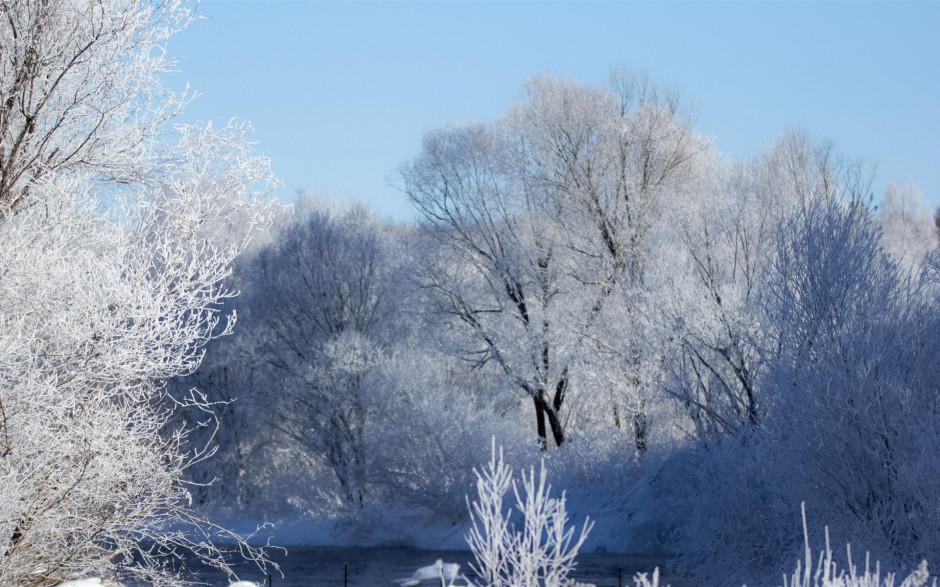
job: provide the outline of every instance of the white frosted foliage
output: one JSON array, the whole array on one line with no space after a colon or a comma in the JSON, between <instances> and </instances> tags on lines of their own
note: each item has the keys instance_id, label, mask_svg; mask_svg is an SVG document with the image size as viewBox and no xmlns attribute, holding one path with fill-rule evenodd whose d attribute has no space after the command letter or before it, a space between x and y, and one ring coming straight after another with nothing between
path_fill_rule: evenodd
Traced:
<instances>
[{"instance_id":1,"label":"white frosted foliage","mask_svg":"<svg viewBox=\"0 0 940 587\"><path fill-rule=\"evenodd\" d=\"M522 475L521 488L512 478L511 470L503 459L502 449L497 451L494 440L490 463L485 470L476 471L478 499L469 504L471 513L472 527L467 539L476 561L472 566L487 587L564 587L576 584L569 576L576 566L576 557L593 525L588 519L576 536L574 527L568 527L568 516L564 492L560 498L550 497L551 488L546 482L547 474L543 461L537 477L534 468ZM511 487L514 496L516 512L521 516L520 528L516 527L512 509L504 510L503 501Z\"/></svg>"},{"instance_id":2,"label":"white frosted foliage","mask_svg":"<svg viewBox=\"0 0 940 587\"><path fill-rule=\"evenodd\" d=\"M154 585L179 585L185 580L165 561L187 554L228 570L215 539L224 534L250 558L264 558L259 551L195 513L183 475L192 464L212 455L206 445L189 442L194 429L213 427L212 406L197 391L169 394L164 381L196 370L208 341L231 332L235 315L223 311L222 303L236 293L223 283L257 227L267 222L267 207L257 198L273 184L267 160L252 153L247 124L221 128L165 125L185 102L163 86L160 77L173 63L162 50L166 40L189 23L189 12L176 1L45 2L10 0L0 10L0 211L0 452L0 585L53 585L82 576L124 577Z\"/></svg>"}]
</instances>

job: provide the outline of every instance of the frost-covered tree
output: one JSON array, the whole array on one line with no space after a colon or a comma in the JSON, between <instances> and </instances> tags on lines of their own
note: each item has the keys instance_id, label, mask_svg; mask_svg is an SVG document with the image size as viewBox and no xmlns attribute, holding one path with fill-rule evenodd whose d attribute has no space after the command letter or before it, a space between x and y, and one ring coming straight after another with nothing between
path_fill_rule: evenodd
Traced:
<instances>
[{"instance_id":1,"label":"frost-covered tree","mask_svg":"<svg viewBox=\"0 0 940 587\"><path fill-rule=\"evenodd\" d=\"M523 185L517 185L504 168L510 154L510 147L497 130L480 124L435 132L425 136L423 156L404 171L409 195L430 221L426 228L437 244L421 277L426 287L437 295L431 298L441 316L462 325L467 338L457 351L475 366L493 364L534 402L539 439L546 440L546 419L557 444L564 442L565 434L559 411L563 405L568 382L557 342L560 336L572 337L568 326L552 318L560 303L557 225L550 202L536 192L530 194Z\"/></svg>"},{"instance_id":2,"label":"frost-covered tree","mask_svg":"<svg viewBox=\"0 0 940 587\"><path fill-rule=\"evenodd\" d=\"M457 524L466 519L463 497L473 481L473 468L488 455L491 439L495 437L522 448L531 437L516 424L517 401L510 393L494 393L501 383L493 375L477 372L467 374L456 359L443 353L419 335L396 341L377 361L368 390L365 443L367 448L366 479L369 490L370 503L392 508L406 508L414 512L427 512L432 520L445 519ZM513 457L528 457L537 453L533 446L531 451L519 450L512 453Z\"/></svg>"},{"instance_id":3,"label":"frost-covered tree","mask_svg":"<svg viewBox=\"0 0 940 587\"><path fill-rule=\"evenodd\" d=\"M675 262L666 269L666 303L662 304L662 327L673 344L666 364L665 391L684 407L694 427L694 437L713 444L744 426L756 426L760 415L758 382L761 369L760 348L767 328L758 298L767 261L773 256L777 232L781 223L818 202L840 197L842 193L863 194L868 184L861 164L845 160L829 143L819 143L802 131L790 131L756 159L739 165L713 164L694 185L700 197L688 199L688 203L675 217L675 232L667 237L680 244Z\"/></svg>"},{"instance_id":4,"label":"frost-covered tree","mask_svg":"<svg viewBox=\"0 0 940 587\"><path fill-rule=\"evenodd\" d=\"M169 64L161 43L189 21L189 13L176 2L58 2L11 0L0 3L0 239L0 468L0 584L50 586L84 573L116 575L161 586L185 582L183 555L229 569L214 541L220 534L240 545L243 553L258 560L260 553L193 512L183 473L210 453L190 440L195 427L176 417L182 412L199 412L203 425L212 426L208 403L198 392L171 394L163 382L196 369L207 341L230 332L235 318L222 311L222 301L235 294L223 284L233 260L266 213L251 197L271 182L267 160L251 154L246 127L167 129L160 124L176 111L180 100L162 86L159 76ZM244 227L236 238L225 229L237 216Z\"/></svg>"},{"instance_id":5,"label":"frost-covered tree","mask_svg":"<svg viewBox=\"0 0 940 587\"><path fill-rule=\"evenodd\" d=\"M877 545L878 551L914 564L937 548L935 483L931 481L940 462L923 452L938 439L937 410L936 301L927 289L914 284L882 250L876 223L865 206L834 202L814 208L811 214L788 227L790 237L776 256L766 294L778 352L768 365L767 386L775 398L769 407L772 432L791 467L787 484L777 486L793 496L802 491L832 526L852 536L854 541ZM828 447L816 453L815 446Z\"/></svg>"},{"instance_id":6,"label":"frost-covered tree","mask_svg":"<svg viewBox=\"0 0 940 587\"><path fill-rule=\"evenodd\" d=\"M638 454L647 447L650 425L648 406L659 368L661 349L650 323L656 300L654 276L670 243L663 241L661 234L679 201L696 197L692 189L707 158L707 144L693 132L676 93L652 86L645 75L615 70L609 90L585 88L567 81L541 77L528 82L525 102L514 104L508 117L525 152L527 181L552 194L558 209L561 269L569 279L568 289L582 303L574 315L575 351L565 371L581 370L599 385L582 404L607 404L614 427L631 429Z\"/></svg>"},{"instance_id":7,"label":"frost-covered tree","mask_svg":"<svg viewBox=\"0 0 940 587\"><path fill-rule=\"evenodd\" d=\"M208 557L214 548L198 535L213 529L188 509L188 490L181 480L186 469L207 454L187 441L191 428L178 425L174 413L195 410L207 415L209 407L199 394L168 396L161 381L196 369L202 357L201 348L210 339L230 332L234 321L220 312L220 302L234 293L222 284L242 243L223 243L202 228L232 213L231 188L267 176L263 161L249 161L223 147L217 152L212 133L193 139L180 154L190 163L175 168L151 186L141 186L128 196L103 189L83 175L52 175L30 184L30 199L0 225L4 246L0 259L3 277L0 295L4 328L0 335L4 448L0 462L0 503L5 511L0 524L0 575L7 584L53 584L79 571L128 572L159 585L168 580L161 556L179 556L181 546Z\"/></svg>"},{"instance_id":8,"label":"frost-covered tree","mask_svg":"<svg viewBox=\"0 0 940 587\"><path fill-rule=\"evenodd\" d=\"M755 337L760 329L754 301L759 283L759 273L765 252L771 244L776 221L757 180L757 165L728 166L714 165L707 181L700 184L702 197L690 201L677 217L675 228L675 259L666 272L663 301L660 305L661 327L670 341L662 382L663 390L682 406L692 423L694 437L702 441L717 442L740 427L757 423L756 380L758 373Z\"/></svg>"},{"instance_id":9,"label":"frost-covered tree","mask_svg":"<svg viewBox=\"0 0 940 587\"><path fill-rule=\"evenodd\" d=\"M30 184L38 178L68 169L92 171L120 181L143 177L155 161L144 156L160 125L179 112L185 100L164 87L161 78L175 63L162 49L165 41L190 21L189 11L177 0L142 2L135 0L94 1L5 0L0 6L0 146L0 210L12 209L30 192Z\"/></svg>"},{"instance_id":10,"label":"frost-covered tree","mask_svg":"<svg viewBox=\"0 0 940 587\"><path fill-rule=\"evenodd\" d=\"M271 233L269 242L238 262L233 280L243 292L233 303L239 314L239 331L210 345L208 362L191 376L173 382L180 390L196 386L217 401L223 427L215 437L220 452L193 471L194 480L213 483L200 491L199 497L209 507L228 515L344 515L346 531L368 531L366 518L375 507L419 507L454 520L464 516L461 498L472 478L472 467L482 459L493 435L515 446L525 444L512 416L518 411L514 397L491 391L498 386L490 373L469 373L436 347L437 322L423 322L424 292L410 286L411 258L427 247L410 228L381 223L360 206L345 207L304 197Z\"/></svg>"},{"instance_id":11,"label":"frost-covered tree","mask_svg":"<svg viewBox=\"0 0 940 587\"><path fill-rule=\"evenodd\" d=\"M388 332L393 331L399 302L392 289L393 266L380 225L362 206L335 212L301 202L296 218L288 219L268 245L262 248L242 268L244 289L241 304L245 326L230 350L230 367L247 366L239 386L262 398L254 414L259 432L256 439L292 448L315 469L324 467L334 474L342 501L360 507L364 504L366 455L365 435L369 388ZM254 385L247 378L265 373ZM274 434L261 432L262 428L274 429Z\"/></svg>"}]
</instances>

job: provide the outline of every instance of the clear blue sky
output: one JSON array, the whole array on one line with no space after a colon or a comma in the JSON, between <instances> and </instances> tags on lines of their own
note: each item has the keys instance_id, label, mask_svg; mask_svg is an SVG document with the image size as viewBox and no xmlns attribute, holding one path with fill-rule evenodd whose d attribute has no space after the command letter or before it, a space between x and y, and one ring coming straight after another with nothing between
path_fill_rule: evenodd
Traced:
<instances>
[{"instance_id":1,"label":"clear blue sky","mask_svg":"<svg viewBox=\"0 0 940 587\"><path fill-rule=\"evenodd\" d=\"M360 2L203 0L196 13L206 17L170 42L169 51L183 59L170 85L188 84L203 95L189 108L187 119L225 121L234 116L253 122L259 150L271 157L273 168L286 184L281 195L289 201L299 187L341 199L360 198L384 216L402 220L414 217L403 194L395 187L397 167L418 153L422 133L455 120L493 120L502 114L528 76L548 72L588 84L604 85L613 66L646 70L656 84L678 86L697 113L697 127L733 159L742 160L760 152L790 127L806 127L816 138L833 140L844 154L877 162L876 201L890 181L910 180L920 185L934 208L940 205L940 2Z\"/></svg>"}]
</instances>

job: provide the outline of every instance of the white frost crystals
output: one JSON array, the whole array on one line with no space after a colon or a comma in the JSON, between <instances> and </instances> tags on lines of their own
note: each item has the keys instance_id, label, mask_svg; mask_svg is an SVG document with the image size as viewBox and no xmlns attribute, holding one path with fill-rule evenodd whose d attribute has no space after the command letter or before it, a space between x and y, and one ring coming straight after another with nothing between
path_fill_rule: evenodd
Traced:
<instances>
[{"instance_id":1,"label":"white frost crystals","mask_svg":"<svg viewBox=\"0 0 940 587\"><path fill-rule=\"evenodd\" d=\"M575 558L593 526L592 522L586 519L576 540L573 528L568 528L568 517L564 492L560 498L550 498L551 487L547 483L547 473L543 461L537 478L534 469L522 475L522 492L513 479L510 467L504 463L502 449L497 452L494 439L490 464L482 471L476 470L478 498L469 504L472 524L467 540L477 563L470 565L487 587L564 587L576 585L568 576L576 566ZM503 511L503 499L511 487L515 497L516 509L523 517L521 531L512 524L512 509Z\"/></svg>"},{"instance_id":2,"label":"white frost crystals","mask_svg":"<svg viewBox=\"0 0 940 587\"><path fill-rule=\"evenodd\" d=\"M59 585L58 587L122 587L121 585L105 579L93 578L89 578L87 579L81 579L68 581Z\"/></svg>"},{"instance_id":3,"label":"white frost crystals","mask_svg":"<svg viewBox=\"0 0 940 587\"><path fill-rule=\"evenodd\" d=\"M192 372L201 362L205 343L230 331L235 317L222 310L223 301L235 294L224 285L233 261L268 214L260 198L273 184L267 160L252 153L245 125L221 129L165 126L184 101L163 86L160 77L172 64L163 51L165 40L189 21L189 12L176 1L6 0L0 3L0 274L0 585L43 587L84 576L114 577L155 586L186 585L184 554L230 571L215 544L221 534L247 558L263 561L264 554L194 512L183 472L212 452L188 440L196 427L213 426L209 403L197 393L169 394L165 380Z\"/></svg>"},{"instance_id":4,"label":"white frost crystals","mask_svg":"<svg viewBox=\"0 0 940 587\"><path fill-rule=\"evenodd\" d=\"M828 529L826 529L826 546L818 558L815 572L811 572L813 566L806 513L806 503L801 505L804 535L805 560L798 562L792 575L783 577L785 587L893 587L895 583L895 575L891 573L882 574L880 564L876 562L874 571L870 567L870 557L866 554L864 573L860 573L852 560L851 547L847 546L847 570L838 570L830 547ZM936 577L931 583L927 563L925 559L900 585L900 587L925 587L929 584L936 587L937 583Z\"/></svg>"},{"instance_id":5,"label":"white frost crystals","mask_svg":"<svg viewBox=\"0 0 940 587\"><path fill-rule=\"evenodd\" d=\"M119 193L96 190L94 183L77 175L61 175L32 184L28 201L0 222L0 416L0 585L49 585L78 573L113 574L118 568L155 584L174 584L158 560L182 547L202 557L216 558L208 536L217 530L189 511L189 492L180 480L188 465L208 455L186 441L192 427L176 417L186 411L211 424L205 402L197 395L169 397L161 381L191 371L201 362L201 347L210 339L229 332L233 319L223 315L219 304L233 294L221 283L242 243L227 244L209 229L233 211L205 175L187 191L178 184L143 187L129 199Z\"/></svg>"},{"instance_id":6,"label":"white frost crystals","mask_svg":"<svg viewBox=\"0 0 940 587\"><path fill-rule=\"evenodd\" d=\"M165 52L165 42L193 19L188 8L179 0L110 0L106 2L91 0L6 0L0 4L0 154L0 208L14 207L25 197L33 180L70 169L89 171L111 180L130 181L147 176L155 163L149 152L164 123L180 113L188 99L164 86L162 76L172 70L176 61Z\"/></svg>"}]
</instances>

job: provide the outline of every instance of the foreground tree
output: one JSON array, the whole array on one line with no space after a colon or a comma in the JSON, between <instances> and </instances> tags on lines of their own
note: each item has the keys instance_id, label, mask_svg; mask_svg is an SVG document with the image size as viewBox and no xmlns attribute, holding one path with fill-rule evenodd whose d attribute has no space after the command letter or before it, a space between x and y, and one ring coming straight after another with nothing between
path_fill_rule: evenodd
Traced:
<instances>
[{"instance_id":1,"label":"foreground tree","mask_svg":"<svg viewBox=\"0 0 940 587\"><path fill-rule=\"evenodd\" d=\"M84 176L52 177L31 184L30 203L0 225L4 246L0 261L4 276L0 296L4 326L0 339L0 359L3 451L0 455L0 503L5 512L0 523L0 577L7 584L51 585L81 571L128 572L158 585L168 580L160 557L180 555L179 546L210 558L215 548L207 539L214 529L188 510L188 490L180 481L186 468L207 455L187 442L188 429L170 423L178 410L208 411L200 395L168 397L161 381L194 370L201 360L200 348L210 339L230 332L234 321L219 314L219 302L234 294L221 284L242 243L218 243L202 227L224 219L231 210L218 190L263 176L263 170L246 167L247 177L231 177L227 153L212 153L212 135L200 137L184 153L193 164L124 200L114 193L97 194ZM203 165L226 169L224 179L198 168ZM119 207L106 206L101 197L122 202Z\"/></svg>"},{"instance_id":2,"label":"foreground tree","mask_svg":"<svg viewBox=\"0 0 940 587\"><path fill-rule=\"evenodd\" d=\"M155 161L142 158L145 149L152 145L158 127L181 111L185 99L165 89L160 78L174 63L162 49L162 44L190 21L190 16L179 0L144 2L133 0L54 2L42 0L5 0L0 6L0 140L0 211L15 207L30 193L30 184L38 178L69 169L93 171L121 181L144 177Z\"/></svg>"},{"instance_id":3,"label":"foreground tree","mask_svg":"<svg viewBox=\"0 0 940 587\"><path fill-rule=\"evenodd\" d=\"M231 264L265 213L248 198L271 181L266 160L250 154L246 128L210 129L180 128L173 138L159 135L160 124L180 102L162 87L158 77L168 64L160 44L190 19L177 2L55 2L12 0L0 3L0 135L0 347L0 584L49 586L86 573L116 575L156 585L182 584L186 553L228 569L213 538L226 532L192 512L183 473L210 453L188 442L193 428L175 417L182 410L205 414L204 423L211 426L206 400L196 393L171 395L162 383L170 377L191 372L199 365L205 342L230 332L235 318L221 313L221 301L235 294L222 285ZM236 238L224 229L237 217L247 228ZM228 533L250 558L262 556Z\"/></svg>"}]
</instances>

